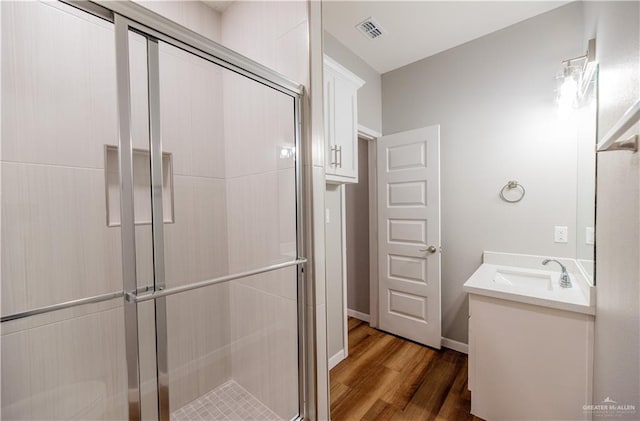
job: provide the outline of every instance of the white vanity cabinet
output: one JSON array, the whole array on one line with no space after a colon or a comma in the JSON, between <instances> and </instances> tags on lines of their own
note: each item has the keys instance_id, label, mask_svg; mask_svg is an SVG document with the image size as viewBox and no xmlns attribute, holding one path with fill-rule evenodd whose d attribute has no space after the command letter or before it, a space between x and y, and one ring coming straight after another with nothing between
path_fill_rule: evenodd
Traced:
<instances>
[{"instance_id":1,"label":"white vanity cabinet","mask_svg":"<svg viewBox=\"0 0 640 421\"><path fill-rule=\"evenodd\" d=\"M358 131L357 108L357 90L364 85L364 81L325 54L324 59L324 108L326 151L326 178L328 182L339 183L358 183L358 160L357 141Z\"/></svg>"},{"instance_id":2,"label":"white vanity cabinet","mask_svg":"<svg viewBox=\"0 0 640 421\"><path fill-rule=\"evenodd\" d=\"M471 413L486 420L545 419L589 420L592 416L582 408L591 403L592 379L593 315L551 308L469 293L469 388L471 392Z\"/></svg>"}]
</instances>

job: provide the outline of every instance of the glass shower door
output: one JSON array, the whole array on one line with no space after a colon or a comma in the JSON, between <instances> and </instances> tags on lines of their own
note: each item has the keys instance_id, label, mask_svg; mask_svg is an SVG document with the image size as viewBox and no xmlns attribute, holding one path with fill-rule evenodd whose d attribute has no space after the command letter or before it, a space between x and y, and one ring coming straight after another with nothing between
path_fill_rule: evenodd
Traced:
<instances>
[{"instance_id":1,"label":"glass shower door","mask_svg":"<svg viewBox=\"0 0 640 421\"><path fill-rule=\"evenodd\" d=\"M133 291L125 309L131 310L128 319L137 318L140 339L147 324L141 308L152 304L155 327L155 367L157 374L157 413L145 411L162 419L294 419L300 414L300 315L302 311L298 253L298 224L296 146L296 103L293 96L247 77L241 69L229 70L220 60L116 16L116 31L127 31L128 37L120 36L119 48L129 50L129 74L119 69L123 81L129 76L132 96L136 89L134 41L138 35L145 39L146 82L148 99L147 114L134 112L134 97L129 114L121 112L121 119L138 118L147 122L150 148L153 291ZM149 363L140 341L141 408L151 407L144 391L144 365ZM129 352L139 346L128 340ZM136 237L136 256L141 254ZM133 164L135 188L135 149ZM129 136L125 129L120 138Z\"/></svg>"},{"instance_id":2,"label":"glass shower door","mask_svg":"<svg viewBox=\"0 0 640 421\"><path fill-rule=\"evenodd\" d=\"M117 215L108 213L118 191L110 190L111 183L118 184L118 173L109 170L110 148L118 145L115 75L114 25L59 2L2 2L2 118L1 173L2 206L1 213L1 286L2 304L1 345L2 387L0 417L5 420L64 419L88 420L123 419L127 417L125 343L123 330L121 226Z\"/></svg>"},{"instance_id":3,"label":"glass shower door","mask_svg":"<svg viewBox=\"0 0 640 421\"><path fill-rule=\"evenodd\" d=\"M205 59L159 40L159 109L162 150L171 156L174 203L172 222L164 224L164 263L166 289L173 289L217 279L222 282L166 296L166 320L168 400L172 418L177 420L202 419L293 419L299 414L298 363L298 278L296 265L230 280L237 275L291 262L297 258L296 237L295 123L293 98Z\"/></svg>"}]
</instances>

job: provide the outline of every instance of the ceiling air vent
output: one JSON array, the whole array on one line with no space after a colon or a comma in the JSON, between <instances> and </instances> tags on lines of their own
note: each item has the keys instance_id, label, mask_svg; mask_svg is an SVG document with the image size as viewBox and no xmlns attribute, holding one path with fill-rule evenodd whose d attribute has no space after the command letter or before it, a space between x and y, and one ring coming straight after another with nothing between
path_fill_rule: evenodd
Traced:
<instances>
[{"instance_id":1,"label":"ceiling air vent","mask_svg":"<svg viewBox=\"0 0 640 421\"><path fill-rule=\"evenodd\" d=\"M383 31L379 24L370 17L361 22L355 27L365 36L370 39L374 39L379 37L383 35Z\"/></svg>"}]
</instances>

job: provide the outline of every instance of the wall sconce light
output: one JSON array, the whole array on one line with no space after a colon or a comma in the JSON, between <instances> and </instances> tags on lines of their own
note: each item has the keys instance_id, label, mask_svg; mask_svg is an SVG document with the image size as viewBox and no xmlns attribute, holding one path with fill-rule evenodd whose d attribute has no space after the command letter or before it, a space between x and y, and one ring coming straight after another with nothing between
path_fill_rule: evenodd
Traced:
<instances>
[{"instance_id":1,"label":"wall sconce light","mask_svg":"<svg viewBox=\"0 0 640 421\"><path fill-rule=\"evenodd\" d=\"M578 108L581 104L587 93L595 71L597 67L595 59L595 38L588 41L588 49L585 55L562 61L562 70L558 78L559 85L557 91L557 96L558 110L561 117L567 117L571 115L574 109Z\"/></svg>"}]
</instances>

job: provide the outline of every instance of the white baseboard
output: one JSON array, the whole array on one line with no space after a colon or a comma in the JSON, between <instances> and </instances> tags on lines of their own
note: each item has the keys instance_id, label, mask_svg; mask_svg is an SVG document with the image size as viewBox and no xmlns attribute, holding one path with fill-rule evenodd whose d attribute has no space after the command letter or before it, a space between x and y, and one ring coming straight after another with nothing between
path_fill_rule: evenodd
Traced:
<instances>
[{"instance_id":1,"label":"white baseboard","mask_svg":"<svg viewBox=\"0 0 640 421\"><path fill-rule=\"evenodd\" d=\"M468 354L468 344L453 340L448 338L442 337L441 342L441 346L466 354ZM368 323L370 322L370 315L365 313L359 312L351 309L347 309L347 315L351 317L355 318ZM335 355L329 360L329 363L330 369L344 358L344 352L340 351L339 353ZM331 361L335 358L339 358L335 364L331 365Z\"/></svg>"},{"instance_id":2,"label":"white baseboard","mask_svg":"<svg viewBox=\"0 0 640 421\"><path fill-rule=\"evenodd\" d=\"M359 312L351 309L347 309L347 315L351 317L355 318L368 323L370 322L370 315L365 313Z\"/></svg>"},{"instance_id":3,"label":"white baseboard","mask_svg":"<svg viewBox=\"0 0 640 421\"><path fill-rule=\"evenodd\" d=\"M337 353L331 357L329 358L328 365L329 371L345 358L344 348Z\"/></svg>"},{"instance_id":4,"label":"white baseboard","mask_svg":"<svg viewBox=\"0 0 640 421\"><path fill-rule=\"evenodd\" d=\"M441 342L441 346L466 354L468 354L468 344L467 344L453 340L448 338L442 337Z\"/></svg>"}]
</instances>

